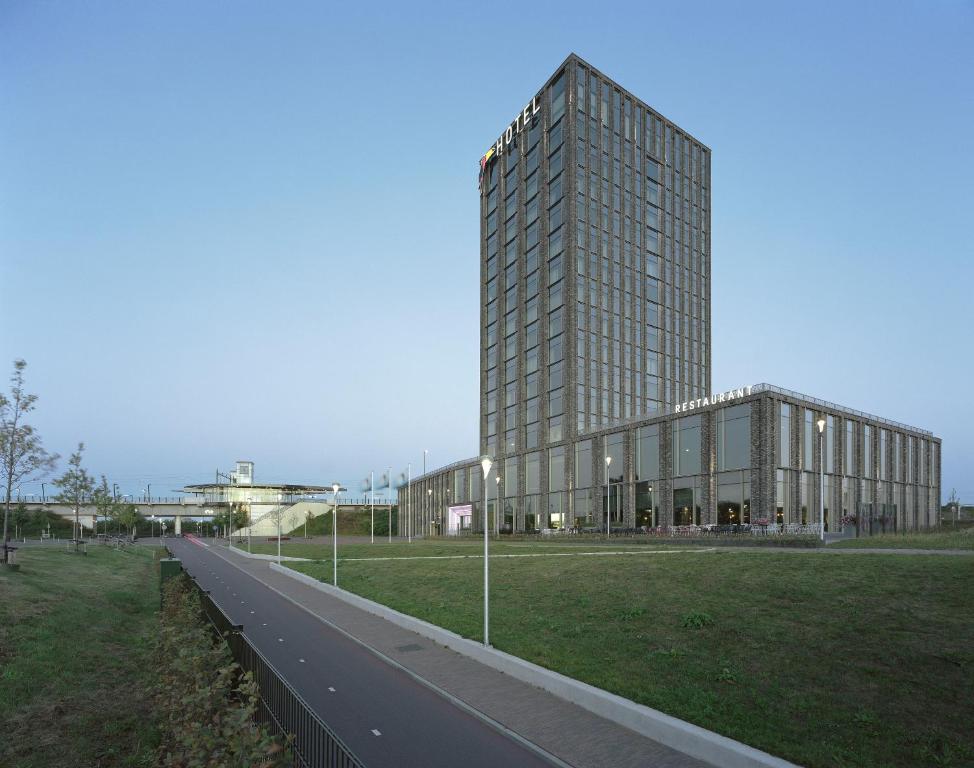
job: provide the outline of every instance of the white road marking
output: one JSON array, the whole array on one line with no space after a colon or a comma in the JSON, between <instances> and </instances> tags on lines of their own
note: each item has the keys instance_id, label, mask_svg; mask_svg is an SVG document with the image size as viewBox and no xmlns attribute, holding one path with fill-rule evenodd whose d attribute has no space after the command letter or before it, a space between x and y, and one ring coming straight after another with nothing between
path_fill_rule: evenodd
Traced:
<instances>
[{"instance_id":1,"label":"white road marking","mask_svg":"<svg viewBox=\"0 0 974 768\"><path fill-rule=\"evenodd\" d=\"M381 736L381 732L377 729L372 729L372 731L373 735L377 736Z\"/></svg>"},{"instance_id":2,"label":"white road marking","mask_svg":"<svg viewBox=\"0 0 974 768\"><path fill-rule=\"evenodd\" d=\"M283 643L284 642L283 638L279 638L279 642Z\"/></svg>"},{"instance_id":3,"label":"white road marking","mask_svg":"<svg viewBox=\"0 0 974 768\"><path fill-rule=\"evenodd\" d=\"M328 689L328 690L333 693L337 690L333 687L329 686Z\"/></svg>"},{"instance_id":4,"label":"white road marking","mask_svg":"<svg viewBox=\"0 0 974 768\"><path fill-rule=\"evenodd\" d=\"M265 627L268 625L265 623L264 623L261 625Z\"/></svg>"},{"instance_id":5,"label":"white road marking","mask_svg":"<svg viewBox=\"0 0 974 768\"><path fill-rule=\"evenodd\" d=\"M301 658L299 660L300 663L305 663L305 659Z\"/></svg>"}]
</instances>

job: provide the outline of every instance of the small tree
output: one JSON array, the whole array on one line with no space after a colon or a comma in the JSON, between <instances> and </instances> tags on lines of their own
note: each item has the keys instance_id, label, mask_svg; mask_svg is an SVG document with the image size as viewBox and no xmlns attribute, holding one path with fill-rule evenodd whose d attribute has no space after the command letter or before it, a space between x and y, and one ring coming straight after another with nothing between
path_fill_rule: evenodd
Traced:
<instances>
[{"instance_id":1,"label":"small tree","mask_svg":"<svg viewBox=\"0 0 974 768\"><path fill-rule=\"evenodd\" d=\"M15 528L15 536L20 536L23 528L30 520L30 515L25 504L21 502L16 505L16 506L12 514L12 517Z\"/></svg>"},{"instance_id":2,"label":"small tree","mask_svg":"<svg viewBox=\"0 0 974 768\"><path fill-rule=\"evenodd\" d=\"M233 512L231 524L231 536L234 529L239 530L249 527L250 523L250 517L249 508L243 505L239 505Z\"/></svg>"},{"instance_id":3,"label":"small tree","mask_svg":"<svg viewBox=\"0 0 974 768\"><path fill-rule=\"evenodd\" d=\"M60 488L61 492L54 497L56 501L68 504L74 508L75 518L75 539L80 538L80 506L92 497L95 485L93 477L81 466L84 443L79 443L77 451L71 454L68 462L69 468L63 475L54 481L54 486Z\"/></svg>"},{"instance_id":4,"label":"small tree","mask_svg":"<svg viewBox=\"0 0 974 768\"><path fill-rule=\"evenodd\" d=\"M136 534L136 527L140 522L144 522L144 518L138 511L135 505L131 503L123 503L115 505L113 510L115 519L123 529L131 529L132 537L135 538Z\"/></svg>"},{"instance_id":5,"label":"small tree","mask_svg":"<svg viewBox=\"0 0 974 768\"><path fill-rule=\"evenodd\" d=\"M32 426L23 422L26 415L33 410L38 396L24 392L23 372L27 363L23 360L16 360L11 378L11 392L9 398L0 392L0 473L5 485L5 495L2 556L0 562L6 563L8 558L9 523L12 488L23 481L30 482L41 478L53 471L58 456L48 454L43 447L41 439Z\"/></svg>"},{"instance_id":6,"label":"small tree","mask_svg":"<svg viewBox=\"0 0 974 768\"><path fill-rule=\"evenodd\" d=\"M115 502L114 498L105 476L101 474L101 483L92 491L92 502L96 509L96 521L95 532L97 535L97 517L104 517L106 521L106 534L107 532L107 519L113 515L113 506Z\"/></svg>"},{"instance_id":7,"label":"small tree","mask_svg":"<svg viewBox=\"0 0 974 768\"><path fill-rule=\"evenodd\" d=\"M43 531L46 526L49 525L49 518L47 510L42 508L36 508L31 514L31 522L38 530Z\"/></svg>"}]
</instances>

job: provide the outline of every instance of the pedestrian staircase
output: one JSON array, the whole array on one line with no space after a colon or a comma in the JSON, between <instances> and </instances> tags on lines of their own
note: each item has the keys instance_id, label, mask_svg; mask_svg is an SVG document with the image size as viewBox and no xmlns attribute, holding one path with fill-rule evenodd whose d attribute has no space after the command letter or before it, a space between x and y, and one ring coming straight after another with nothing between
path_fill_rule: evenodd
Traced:
<instances>
[{"instance_id":1,"label":"pedestrian staircase","mask_svg":"<svg viewBox=\"0 0 974 768\"><path fill-rule=\"evenodd\" d=\"M233 535L237 537L254 536L263 537L277 536L279 528L282 534L295 529L303 525L309 513L312 518L318 517L332 511L333 505L323 501L302 501L291 505L273 506L267 511L257 516L251 523L249 527L244 526L234 531ZM280 526L278 526L278 514L280 510Z\"/></svg>"}]
</instances>

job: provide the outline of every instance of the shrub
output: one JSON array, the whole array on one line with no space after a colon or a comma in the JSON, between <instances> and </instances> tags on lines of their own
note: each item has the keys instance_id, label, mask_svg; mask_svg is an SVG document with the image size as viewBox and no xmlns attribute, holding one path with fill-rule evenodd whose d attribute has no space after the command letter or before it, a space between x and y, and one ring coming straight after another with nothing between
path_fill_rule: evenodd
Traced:
<instances>
[{"instance_id":1,"label":"shrub","mask_svg":"<svg viewBox=\"0 0 974 768\"><path fill-rule=\"evenodd\" d=\"M714 622L713 618L708 614L703 612L692 612L683 616L682 625L684 628L699 629L712 625Z\"/></svg>"},{"instance_id":2,"label":"shrub","mask_svg":"<svg viewBox=\"0 0 974 768\"><path fill-rule=\"evenodd\" d=\"M283 768L287 763L282 745L254 720L258 705L258 688L250 673L242 673L239 665L233 662L227 644L216 637L202 620L199 599L184 576L168 581L165 587L157 656L162 660L156 694L162 736L157 765L167 768L186 768L200 766L230 766L268 768Z\"/></svg>"}]
</instances>

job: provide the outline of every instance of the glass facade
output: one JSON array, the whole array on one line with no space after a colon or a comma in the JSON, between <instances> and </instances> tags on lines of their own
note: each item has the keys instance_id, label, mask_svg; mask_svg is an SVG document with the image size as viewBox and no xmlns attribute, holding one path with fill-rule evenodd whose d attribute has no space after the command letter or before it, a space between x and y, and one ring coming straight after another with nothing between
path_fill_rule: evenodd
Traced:
<instances>
[{"instance_id":1,"label":"glass facade","mask_svg":"<svg viewBox=\"0 0 974 768\"><path fill-rule=\"evenodd\" d=\"M741 526L784 526L785 533L816 533L822 505L826 532L859 535L929 526L936 518L939 499L939 441L931 435L854 414L780 400L771 393L759 391L737 402L700 408L696 413L657 416L604 430L570 443L503 458L489 480L488 521L497 507L500 532L558 532L566 529L604 531L608 522L614 530L667 531L673 527L716 526L718 531L742 531ZM475 464L414 482L412 508L421 516L412 527L415 533L440 530L450 505L468 505L474 509L469 531L481 531L480 467ZM811 454L812 470L777 465L783 457L779 445L770 451L756 450L793 430L787 423L795 412L800 414L797 441L800 468ZM884 443L888 480L877 477ZM825 422L821 453L816 444L819 417ZM766 423L759 415L774 414Z\"/></svg>"}]
</instances>

